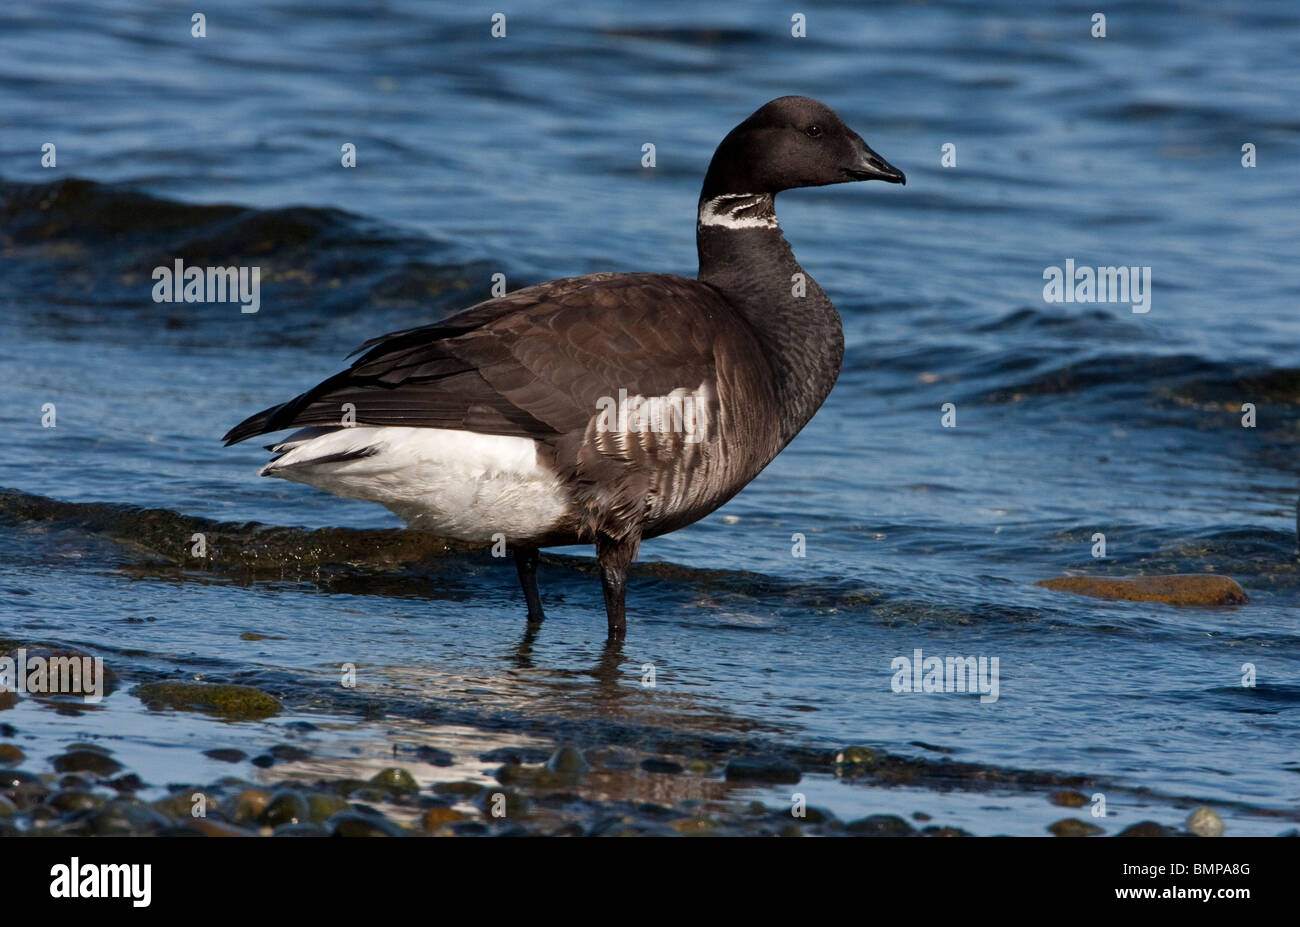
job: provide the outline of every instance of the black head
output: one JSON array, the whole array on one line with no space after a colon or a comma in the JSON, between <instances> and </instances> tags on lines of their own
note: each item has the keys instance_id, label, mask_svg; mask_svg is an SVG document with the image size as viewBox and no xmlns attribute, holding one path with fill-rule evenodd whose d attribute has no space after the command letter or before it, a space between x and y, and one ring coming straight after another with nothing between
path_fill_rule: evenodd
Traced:
<instances>
[{"instance_id":1,"label":"black head","mask_svg":"<svg viewBox=\"0 0 1300 927\"><path fill-rule=\"evenodd\" d=\"M905 184L905 175L870 149L858 134L846 126L831 108L811 98L787 95L767 103L729 133L716 150L705 179L702 200L725 194L776 193L787 189L873 179Z\"/></svg>"}]
</instances>

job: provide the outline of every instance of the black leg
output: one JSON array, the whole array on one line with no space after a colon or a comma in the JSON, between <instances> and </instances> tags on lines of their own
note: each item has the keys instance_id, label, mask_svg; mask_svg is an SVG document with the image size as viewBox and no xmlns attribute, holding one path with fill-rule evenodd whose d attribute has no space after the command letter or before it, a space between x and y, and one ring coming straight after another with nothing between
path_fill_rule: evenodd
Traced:
<instances>
[{"instance_id":1,"label":"black leg","mask_svg":"<svg viewBox=\"0 0 1300 927\"><path fill-rule=\"evenodd\" d=\"M529 624L540 624L545 617L542 607L536 580L536 572L539 559L539 552L537 548L516 548L514 555L520 582L527 603Z\"/></svg>"},{"instance_id":2,"label":"black leg","mask_svg":"<svg viewBox=\"0 0 1300 927\"><path fill-rule=\"evenodd\" d=\"M597 558L600 569L608 622L608 637L616 641L623 639L626 633L625 601L627 570L638 549L640 537L636 535L617 539L598 534L596 542Z\"/></svg>"}]
</instances>

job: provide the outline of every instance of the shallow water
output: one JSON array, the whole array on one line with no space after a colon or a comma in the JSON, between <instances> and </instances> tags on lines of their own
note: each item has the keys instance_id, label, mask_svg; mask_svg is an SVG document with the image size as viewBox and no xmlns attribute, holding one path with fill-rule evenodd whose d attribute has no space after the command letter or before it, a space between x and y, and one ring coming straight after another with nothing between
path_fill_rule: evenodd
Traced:
<instances>
[{"instance_id":1,"label":"shallow water","mask_svg":"<svg viewBox=\"0 0 1300 927\"><path fill-rule=\"evenodd\" d=\"M0 424L9 438L0 483L19 492L0 506L0 638L76 646L105 657L124 682L99 708L70 716L32 698L3 713L34 767L72 740L98 737L149 783L203 781L233 770L199 755L213 745L279 743L294 718L332 719L312 745L321 758L382 754L397 740L437 741L464 762L513 737L691 750L694 744L823 749L862 742L899 755L1086 777L1108 794L1109 833L1146 816L1176 824L1192 799L1215 805L1233 834L1282 832L1296 816L1300 690L1295 517L1300 420L1300 270L1295 266L1300 13L1293 4L1160 3L1110 17L1107 39L1090 38L1088 17L1053 4L831 4L808 10L808 38L789 38L789 9L768 2L701 14L686 2L576 14L522 6L496 41L477 12L433 4L208 4L209 38L190 39L187 16L133 5L54 2L0 11L0 147ZM273 544L223 526L230 542L208 564L184 560L194 520L375 531L397 527L385 510L255 475L266 455L252 442L225 450L217 439L232 423L333 373L358 343L484 299L497 271L513 285L606 269L694 272L693 210L703 170L719 137L767 98L797 91L826 100L909 178L905 188L875 184L784 193L777 204L787 238L843 314L848 352L836 391L798 440L739 497L698 525L645 545L631 587L629 641L607 654L600 591L585 551L554 551L542 560L547 626L526 640L513 567L482 552L445 552L390 533L320 538L287 531ZM869 788L808 776L800 788L839 816L918 809L978 833L1037 833L1063 813L1035 795ZM1236 578L1252 597L1245 607L1194 609L1078 598L1031 585L1067 571L1115 574L1215 571ZM147 713L129 691L133 681L179 676L262 682L294 707L276 721L227 726L192 715ZM181 257L187 264L257 263L263 268L262 309L152 302L150 270ZM1065 263L1152 266L1152 309L1043 301L1043 269ZM1000 698L893 693L891 659L924 653L999 658ZM132 520L123 509L61 508L32 497L165 509L176 518ZM359 695L343 699L335 682L342 663L359 666ZM58 167L39 168L43 142L57 142ZM356 170L337 163L344 141L358 145ZM1257 404L1258 427L1241 428L1241 402ZM956 403L957 428L940 427L940 406ZM1107 535L1107 559L1090 556L1095 531ZM1240 166L1243 143L1257 146L1258 168ZM944 142L957 145L957 167L939 166ZM645 141L657 145L657 167L640 167ZM57 428L40 427L43 404L56 404ZM640 686L644 663L657 667L656 688ZM791 556L793 534L806 536L807 557ZM1245 663L1257 667L1258 685L1240 686Z\"/></svg>"}]
</instances>

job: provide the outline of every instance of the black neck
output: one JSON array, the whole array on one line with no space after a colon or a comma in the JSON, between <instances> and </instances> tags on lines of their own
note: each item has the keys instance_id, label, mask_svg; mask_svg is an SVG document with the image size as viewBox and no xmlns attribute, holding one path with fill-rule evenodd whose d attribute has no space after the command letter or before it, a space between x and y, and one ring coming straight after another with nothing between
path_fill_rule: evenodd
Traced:
<instances>
[{"instance_id":1,"label":"black neck","mask_svg":"<svg viewBox=\"0 0 1300 927\"><path fill-rule=\"evenodd\" d=\"M780 406L782 444L788 443L811 418L834 386L844 351L840 317L822 289L798 264L776 221L772 194L733 194L701 199L697 237L700 281L717 289L754 328L774 369Z\"/></svg>"}]
</instances>

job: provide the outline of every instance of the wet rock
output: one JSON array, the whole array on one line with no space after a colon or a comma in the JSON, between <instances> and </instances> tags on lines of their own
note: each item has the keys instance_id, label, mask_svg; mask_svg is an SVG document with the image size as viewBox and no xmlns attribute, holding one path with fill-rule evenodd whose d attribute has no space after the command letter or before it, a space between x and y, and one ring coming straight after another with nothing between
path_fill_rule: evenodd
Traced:
<instances>
[{"instance_id":1,"label":"wet rock","mask_svg":"<svg viewBox=\"0 0 1300 927\"><path fill-rule=\"evenodd\" d=\"M0 770L0 789L20 810L29 808L42 804L51 791L37 775L25 770Z\"/></svg>"},{"instance_id":2,"label":"wet rock","mask_svg":"<svg viewBox=\"0 0 1300 927\"><path fill-rule=\"evenodd\" d=\"M585 831L582 825L577 822L568 822L547 834L547 836L556 837L580 837L584 835Z\"/></svg>"},{"instance_id":3,"label":"wet rock","mask_svg":"<svg viewBox=\"0 0 1300 927\"><path fill-rule=\"evenodd\" d=\"M448 767L455 764L455 757L447 751L421 744L415 751L417 758L421 761L439 767Z\"/></svg>"},{"instance_id":4,"label":"wet rock","mask_svg":"<svg viewBox=\"0 0 1300 927\"><path fill-rule=\"evenodd\" d=\"M16 692L8 690L0 691L0 710L5 710L14 708L19 703L19 697Z\"/></svg>"},{"instance_id":5,"label":"wet rock","mask_svg":"<svg viewBox=\"0 0 1300 927\"><path fill-rule=\"evenodd\" d=\"M258 768L265 769L272 767L275 763L275 758L269 754L261 754L250 761L252 765Z\"/></svg>"},{"instance_id":6,"label":"wet rock","mask_svg":"<svg viewBox=\"0 0 1300 927\"><path fill-rule=\"evenodd\" d=\"M322 824L335 815L347 809L349 805L347 801L338 796L316 791L307 797L307 802L310 820L317 824Z\"/></svg>"},{"instance_id":7,"label":"wet rock","mask_svg":"<svg viewBox=\"0 0 1300 927\"><path fill-rule=\"evenodd\" d=\"M182 821L190 817L197 807L202 807L206 810L215 810L217 806L216 800L205 793L202 805L193 797L201 792L196 788L182 789L151 803L151 807L160 813L172 819Z\"/></svg>"},{"instance_id":8,"label":"wet rock","mask_svg":"<svg viewBox=\"0 0 1300 927\"><path fill-rule=\"evenodd\" d=\"M203 755L207 757L221 762L232 763L236 763L242 761L247 758L247 754L241 750L233 748L216 748L203 751Z\"/></svg>"},{"instance_id":9,"label":"wet rock","mask_svg":"<svg viewBox=\"0 0 1300 927\"><path fill-rule=\"evenodd\" d=\"M19 748L12 744L0 744L0 766L14 766L25 759L25 753Z\"/></svg>"},{"instance_id":10,"label":"wet rock","mask_svg":"<svg viewBox=\"0 0 1300 927\"><path fill-rule=\"evenodd\" d=\"M590 766L580 751L572 746L563 746L556 750L547 762L546 769L561 781L566 782L576 781L590 771Z\"/></svg>"},{"instance_id":11,"label":"wet rock","mask_svg":"<svg viewBox=\"0 0 1300 927\"><path fill-rule=\"evenodd\" d=\"M910 836L916 833L915 829L904 819L896 815L878 814L845 823L844 830L854 834L868 836L888 836L893 837Z\"/></svg>"},{"instance_id":12,"label":"wet rock","mask_svg":"<svg viewBox=\"0 0 1300 927\"><path fill-rule=\"evenodd\" d=\"M68 813L100 808L105 804L105 799L91 792L74 789L63 789L48 796L45 803L61 812Z\"/></svg>"},{"instance_id":13,"label":"wet rock","mask_svg":"<svg viewBox=\"0 0 1300 927\"><path fill-rule=\"evenodd\" d=\"M1212 809L1204 805L1193 810L1186 820L1187 830L1199 837L1221 837L1224 832L1224 823L1219 815Z\"/></svg>"},{"instance_id":14,"label":"wet rock","mask_svg":"<svg viewBox=\"0 0 1300 927\"><path fill-rule=\"evenodd\" d=\"M301 747L290 744L280 744L270 748L267 752L279 762L300 762L311 757L311 752Z\"/></svg>"},{"instance_id":15,"label":"wet rock","mask_svg":"<svg viewBox=\"0 0 1300 927\"><path fill-rule=\"evenodd\" d=\"M172 825L172 821L155 810L134 800L118 799L110 802L102 809L93 813L86 820L89 833L97 836L153 834Z\"/></svg>"},{"instance_id":16,"label":"wet rock","mask_svg":"<svg viewBox=\"0 0 1300 927\"><path fill-rule=\"evenodd\" d=\"M451 782L437 783L432 786L432 791L439 795L450 795L465 798L472 798L482 791L484 786L478 783L467 781L455 781Z\"/></svg>"},{"instance_id":17,"label":"wet rock","mask_svg":"<svg viewBox=\"0 0 1300 927\"><path fill-rule=\"evenodd\" d=\"M543 768L526 766L516 763L507 763L494 773L494 778L503 785L518 785L541 786L546 784L551 778L548 771Z\"/></svg>"},{"instance_id":18,"label":"wet rock","mask_svg":"<svg viewBox=\"0 0 1300 927\"><path fill-rule=\"evenodd\" d=\"M1171 575L1116 578L1097 576L1083 576L1063 577L1039 581L1035 585L1045 588L1099 598L1149 602L1160 602L1177 606L1216 606L1245 604L1250 601L1244 590L1232 578L1214 574L1175 574Z\"/></svg>"},{"instance_id":19,"label":"wet rock","mask_svg":"<svg viewBox=\"0 0 1300 927\"><path fill-rule=\"evenodd\" d=\"M970 833L960 828L952 827L931 826L923 828L921 832L924 836L931 837L947 838L968 837L972 836Z\"/></svg>"},{"instance_id":20,"label":"wet rock","mask_svg":"<svg viewBox=\"0 0 1300 927\"><path fill-rule=\"evenodd\" d=\"M330 835L321 826L308 822L299 823L285 823L274 828L272 836L277 837L321 837Z\"/></svg>"},{"instance_id":21,"label":"wet rock","mask_svg":"<svg viewBox=\"0 0 1300 927\"><path fill-rule=\"evenodd\" d=\"M777 784L797 784L803 777L798 767L788 761L777 758L733 758L726 764L725 773L726 781L739 782L757 782Z\"/></svg>"},{"instance_id":22,"label":"wet rock","mask_svg":"<svg viewBox=\"0 0 1300 927\"><path fill-rule=\"evenodd\" d=\"M282 709L280 700L255 688L241 685L223 685L171 682L144 683L134 690L134 694L152 710L170 709L202 712L227 720L261 720L278 714Z\"/></svg>"},{"instance_id":23,"label":"wet rock","mask_svg":"<svg viewBox=\"0 0 1300 927\"><path fill-rule=\"evenodd\" d=\"M273 793L265 809L258 819L260 824L274 828L282 824L296 824L310 819L310 812L305 795L295 790L278 790Z\"/></svg>"},{"instance_id":24,"label":"wet rock","mask_svg":"<svg viewBox=\"0 0 1300 927\"><path fill-rule=\"evenodd\" d=\"M426 834L433 834L447 826L469 818L466 814L447 807L434 807L425 811L421 819L423 829Z\"/></svg>"},{"instance_id":25,"label":"wet rock","mask_svg":"<svg viewBox=\"0 0 1300 927\"><path fill-rule=\"evenodd\" d=\"M257 821L265 811L270 802L271 793L265 789L252 788L241 791L234 796L231 814L235 823L249 823Z\"/></svg>"},{"instance_id":26,"label":"wet rock","mask_svg":"<svg viewBox=\"0 0 1300 927\"><path fill-rule=\"evenodd\" d=\"M13 817L18 811L17 806L6 797L0 795L0 820Z\"/></svg>"},{"instance_id":27,"label":"wet rock","mask_svg":"<svg viewBox=\"0 0 1300 927\"><path fill-rule=\"evenodd\" d=\"M369 780L372 785L382 790L387 794L413 794L419 791L418 783L408 771L399 767L389 767L379 772Z\"/></svg>"},{"instance_id":28,"label":"wet rock","mask_svg":"<svg viewBox=\"0 0 1300 927\"><path fill-rule=\"evenodd\" d=\"M841 750L835 757L836 775L851 777L865 773L878 765L880 758L878 752L870 748L854 745Z\"/></svg>"},{"instance_id":29,"label":"wet rock","mask_svg":"<svg viewBox=\"0 0 1300 927\"><path fill-rule=\"evenodd\" d=\"M690 836L711 835L719 832L723 826L716 820L708 818L685 818L670 823L669 826L678 833ZM632 836L638 835L639 831L635 826L635 822L631 819L627 819L629 825L633 832L626 835Z\"/></svg>"},{"instance_id":30,"label":"wet rock","mask_svg":"<svg viewBox=\"0 0 1300 927\"><path fill-rule=\"evenodd\" d=\"M1153 821L1143 821L1130 826L1120 831L1118 837L1162 837L1173 836L1177 833L1174 828L1170 828Z\"/></svg>"},{"instance_id":31,"label":"wet rock","mask_svg":"<svg viewBox=\"0 0 1300 927\"><path fill-rule=\"evenodd\" d=\"M1091 823L1075 818L1068 818L1059 820L1048 826L1047 830L1057 837L1084 837L1097 835L1103 833L1103 829Z\"/></svg>"},{"instance_id":32,"label":"wet rock","mask_svg":"<svg viewBox=\"0 0 1300 927\"><path fill-rule=\"evenodd\" d=\"M1074 808L1086 806L1089 801L1088 797L1082 793L1074 790L1059 790L1050 794L1049 799L1052 804L1063 807L1070 807Z\"/></svg>"},{"instance_id":33,"label":"wet rock","mask_svg":"<svg viewBox=\"0 0 1300 927\"><path fill-rule=\"evenodd\" d=\"M136 773L130 773L112 780L107 784L120 793L131 793L142 789L147 786Z\"/></svg>"},{"instance_id":34,"label":"wet rock","mask_svg":"<svg viewBox=\"0 0 1300 927\"><path fill-rule=\"evenodd\" d=\"M111 758L108 751L87 745L78 745L78 747L52 759L51 763L57 772L87 772L101 776L106 776L119 771L123 768L121 764Z\"/></svg>"},{"instance_id":35,"label":"wet rock","mask_svg":"<svg viewBox=\"0 0 1300 927\"><path fill-rule=\"evenodd\" d=\"M681 764L671 760L657 757L649 757L641 762L640 767L647 772L662 774L680 774L685 771L685 767Z\"/></svg>"},{"instance_id":36,"label":"wet rock","mask_svg":"<svg viewBox=\"0 0 1300 927\"><path fill-rule=\"evenodd\" d=\"M317 783L323 787L328 788L339 795L348 796L360 789L368 787L368 782L365 780L350 778L343 778L327 782Z\"/></svg>"},{"instance_id":37,"label":"wet rock","mask_svg":"<svg viewBox=\"0 0 1300 927\"><path fill-rule=\"evenodd\" d=\"M400 837L407 835L398 825L382 817L351 811L334 815L326 824L326 828L334 837Z\"/></svg>"}]
</instances>

